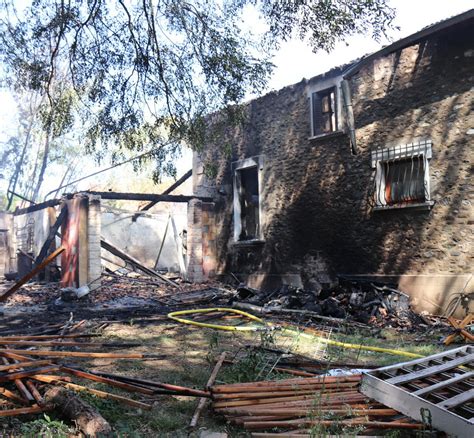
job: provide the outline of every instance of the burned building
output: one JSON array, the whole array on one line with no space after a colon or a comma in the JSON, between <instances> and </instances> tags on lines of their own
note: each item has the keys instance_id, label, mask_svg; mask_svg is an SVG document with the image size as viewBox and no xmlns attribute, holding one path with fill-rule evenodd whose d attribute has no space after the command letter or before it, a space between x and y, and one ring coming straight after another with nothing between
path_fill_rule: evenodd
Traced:
<instances>
[{"instance_id":1,"label":"burned building","mask_svg":"<svg viewBox=\"0 0 474 438\"><path fill-rule=\"evenodd\" d=\"M337 275L354 276L396 283L411 296L415 309L441 313L455 293L473 293L472 262L473 187L471 177L474 140L474 9L433 25L359 60L251 101L245 105L242 123L226 129L194 157L193 182L195 195L214 197L214 203L191 201L188 211L188 276L196 281L231 273L255 287L271 288L283 283L308 287L331 281Z\"/></svg>"}]
</instances>

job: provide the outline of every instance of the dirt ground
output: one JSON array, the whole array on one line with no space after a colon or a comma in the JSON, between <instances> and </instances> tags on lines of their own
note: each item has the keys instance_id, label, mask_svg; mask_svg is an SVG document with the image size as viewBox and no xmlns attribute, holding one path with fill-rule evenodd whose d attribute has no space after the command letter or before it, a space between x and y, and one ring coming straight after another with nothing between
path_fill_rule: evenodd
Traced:
<instances>
[{"instance_id":1,"label":"dirt ground","mask_svg":"<svg viewBox=\"0 0 474 438\"><path fill-rule=\"evenodd\" d=\"M117 351L150 353L164 355L162 359L119 360L115 359L98 359L90 360L70 359L62 362L97 371L108 372L197 388L204 388L218 356L223 351L229 352L228 357L237 361L232 365L227 365L222 368L217 378L217 383L229 383L290 376L272 371L277 359L265 355L263 347L290 351L317 359L338 362L379 365L399 362L407 359L399 356L335 347L328 347L314 339L278 331L262 332L229 332L180 324L169 319L163 314L141 316L134 310L134 315L124 314L98 316L89 320L88 324L106 325L99 340L107 342L135 342L141 346ZM226 433L231 437L249 436L245 431L227 424L208 407L203 413L196 429L191 431L188 426L198 401L191 397L160 395L152 397L132 395L87 381L87 386L101 389L154 404L151 411L144 411L93 396L81 394L82 398L94 405L113 427L116 436L125 437L202 437L209 431ZM387 330L365 333L359 329L348 329L345 333L320 326L333 339L349 343L382 346L424 354L431 354L444 348L438 343L441 333L427 333L419 332L408 334ZM0 431L15 436L43 436L57 437L78 436L74 426L52 415L4 419L0 419ZM66 316L52 313L48 316L44 314L29 319L29 324L60 319ZM3 321L2 327L18 327L26 323L23 317ZM308 324L302 320L293 323ZM250 350L251 346L260 348Z\"/></svg>"}]
</instances>

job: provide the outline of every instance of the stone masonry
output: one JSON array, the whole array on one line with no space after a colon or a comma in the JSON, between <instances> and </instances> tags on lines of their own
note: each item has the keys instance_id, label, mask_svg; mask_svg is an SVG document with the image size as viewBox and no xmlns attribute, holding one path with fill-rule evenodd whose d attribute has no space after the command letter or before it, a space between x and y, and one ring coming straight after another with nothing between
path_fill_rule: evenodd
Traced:
<instances>
[{"instance_id":1,"label":"stone masonry","mask_svg":"<svg viewBox=\"0 0 474 438\"><path fill-rule=\"evenodd\" d=\"M202 168L210 164L218 169L212 178L194 178L194 193L214 196L217 201L213 208L217 274L233 273L249 280L259 287L271 287L284 277L302 278L301 269L308 257L322 257L332 273L378 276L399 280L420 306L439 313L446 306L452 293L460 291L469 279L472 269L472 237L474 190L472 179L472 154L474 143L474 35L471 20L434 35L422 42L366 63L350 79L358 154L352 153L347 127L343 120L341 131L311 139L310 92L318 83L340 77L344 68L337 68L327 73L268 94L247 104L245 108L245 119L240 125L226 129L219 140L210 141L204 151L194 158L194 171L203 174ZM431 198L436 203L431 210L401 209L374 211L373 204L374 171L371 166L371 150L410 143L419 139L430 139L433 145L430 169ZM261 194L263 241L251 246L233 242L232 223L233 196L231 162L258 155L264 155L263 190ZM199 253L197 240L202 233L202 217L197 220L191 205L188 239L194 242L194 255ZM203 266L203 259L190 263L190 270L199 270L197 265ZM473 292L474 282L468 283L464 292ZM230 156L223 144L232 146Z\"/></svg>"},{"instance_id":2,"label":"stone masonry","mask_svg":"<svg viewBox=\"0 0 474 438\"><path fill-rule=\"evenodd\" d=\"M102 260L101 259L101 200L100 196L89 195L88 210L88 220L87 224L88 230L88 281L91 291L99 287L100 287L101 269Z\"/></svg>"}]
</instances>

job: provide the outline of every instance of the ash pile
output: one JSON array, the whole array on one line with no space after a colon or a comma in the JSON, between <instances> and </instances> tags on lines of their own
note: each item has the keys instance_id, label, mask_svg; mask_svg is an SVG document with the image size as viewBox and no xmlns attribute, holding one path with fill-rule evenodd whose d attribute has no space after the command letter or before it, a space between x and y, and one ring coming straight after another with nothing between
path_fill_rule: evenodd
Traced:
<instances>
[{"instance_id":1,"label":"ash pile","mask_svg":"<svg viewBox=\"0 0 474 438\"><path fill-rule=\"evenodd\" d=\"M391 285L377 283L366 281L357 281L340 278L337 285L325 286L312 290L286 285L267 293L246 286L242 284L237 288L237 293L234 299L240 303L247 303L255 307L260 306L262 311L276 312L280 309L293 309L332 318L350 320L369 325L408 329L427 324L423 317L412 310L409 301L409 296Z\"/></svg>"}]
</instances>

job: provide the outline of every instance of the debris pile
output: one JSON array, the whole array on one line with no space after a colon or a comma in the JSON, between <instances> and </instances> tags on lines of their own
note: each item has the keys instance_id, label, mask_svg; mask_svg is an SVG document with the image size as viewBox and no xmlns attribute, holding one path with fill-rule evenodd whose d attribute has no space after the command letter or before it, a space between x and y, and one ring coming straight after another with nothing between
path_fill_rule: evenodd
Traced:
<instances>
[{"instance_id":1,"label":"debris pile","mask_svg":"<svg viewBox=\"0 0 474 438\"><path fill-rule=\"evenodd\" d=\"M287 285L271 292L267 293L241 285L237 289L237 293L234 301L252 305L255 312L261 306L260 313L274 313L283 312L287 309L303 310L310 314L319 315L323 317L357 322L374 326L387 326L398 328L410 329L421 323L427 322L411 310L408 295L394 288L367 282L342 281L338 286L330 289L306 290Z\"/></svg>"},{"instance_id":2,"label":"debris pile","mask_svg":"<svg viewBox=\"0 0 474 438\"><path fill-rule=\"evenodd\" d=\"M319 426L324 428L339 429L356 428L365 432L390 429L422 429L423 425L415 422L360 393L357 389L361 379L360 374L348 376L327 376L315 378L300 378L219 385L211 387L214 410L218 413L224 415L227 420L250 431L260 431L276 429L288 431L298 429L298 434L310 434L313 428ZM252 436L267 436L256 433Z\"/></svg>"}]
</instances>

